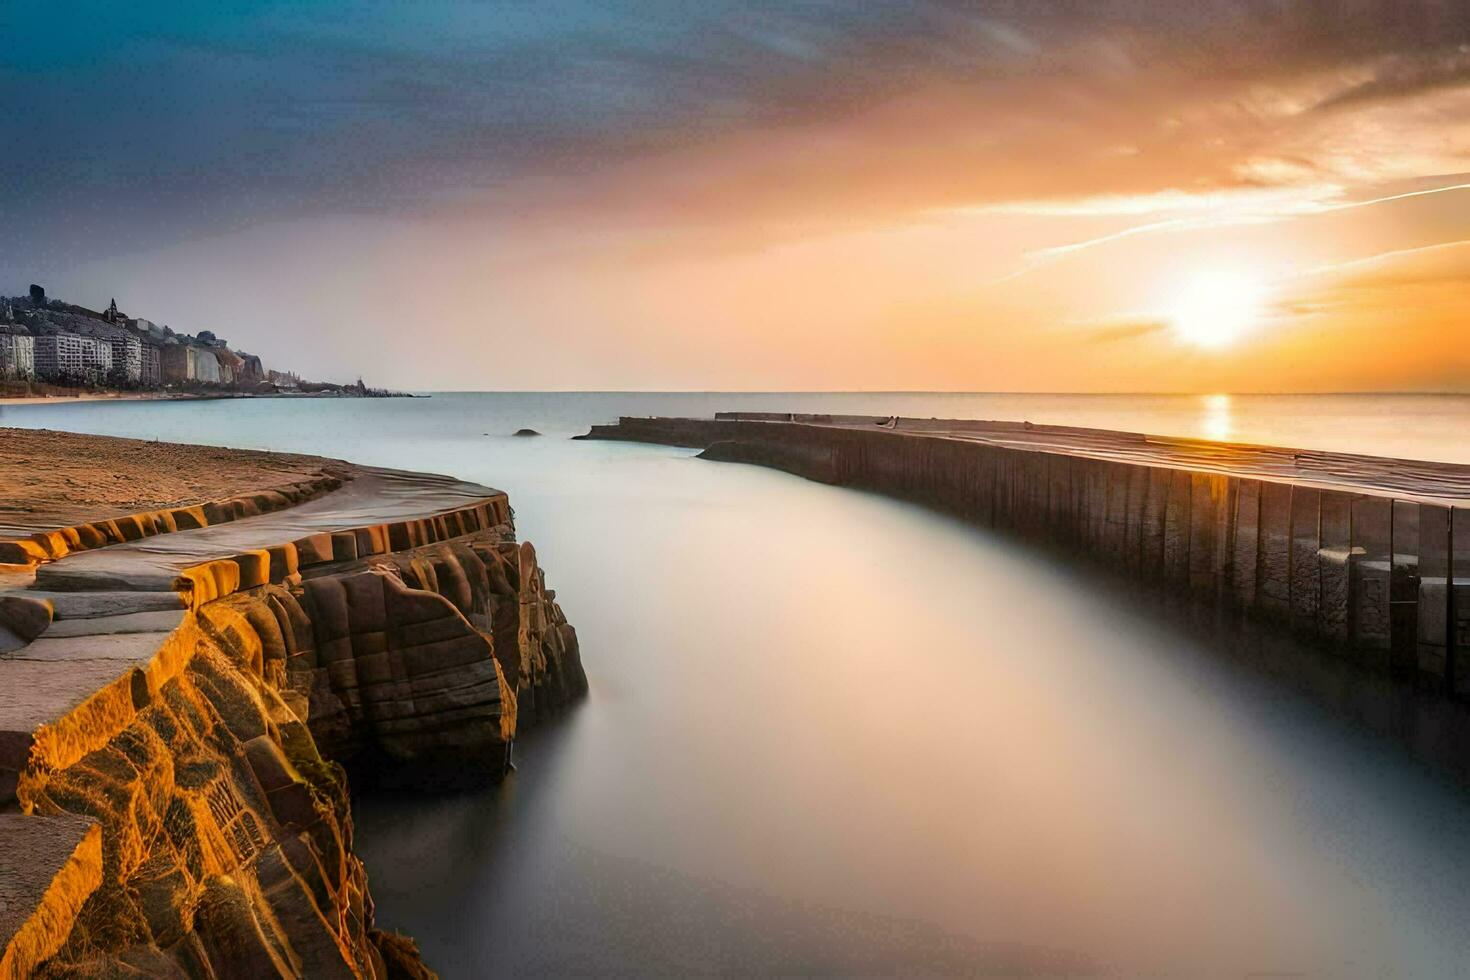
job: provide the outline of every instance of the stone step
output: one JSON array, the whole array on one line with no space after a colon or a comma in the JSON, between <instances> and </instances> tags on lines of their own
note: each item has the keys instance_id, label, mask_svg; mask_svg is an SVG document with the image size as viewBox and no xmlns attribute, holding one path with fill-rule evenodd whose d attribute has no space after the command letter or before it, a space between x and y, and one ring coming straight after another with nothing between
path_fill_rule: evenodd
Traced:
<instances>
[{"instance_id":1,"label":"stone step","mask_svg":"<svg viewBox=\"0 0 1470 980\"><path fill-rule=\"evenodd\" d=\"M171 628L166 630L74 636L53 637L45 633L22 649L0 657L0 664L12 664L19 661L45 662L107 661L116 663L117 671L130 664L138 665L145 664L160 647L171 632Z\"/></svg>"},{"instance_id":2,"label":"stone step","mask_svg":"<svg viewBox=\"0 0 1470 980\"><path fill-rule=\"evenodd\" d=\"M124 563L118 563L120 567L96 566L81 566L78 559L105 553L104 551L82 553L74 558L39 566L36 572L35 583L41 590L61 592L105 592L128 591L151 592L173 592L177 574L171 570L162 570L129 566Z\"/></svg>"},{"instance_id":3,"label":"stone step","mask_svg":"<svg viewBox=\"0 0 1470 980\"><path fill-rule=\"evenodd\" d=\"M52 601L55 621L99 618L154 611L184 609L187 605L177 592L94 591L88 592L66 592L35 590L27 590L22 594L29 598Z\"/></svg>"},{"instance_id":4,"label":"stone step","mask_svg":"<svg viewBox=\"0 0 1470 980\"><path fill-rule=\"evenodd\" d=\"M7 653L20 648L46 630L54 618L53 610L43 601L39 601L23 593L12 592L0 594L0 653Z\"/></svg>"},{"instance_id":5,"label":"stone step","mask_svg":"<svg viewBox=\"0 0 1470 980\"><path fill-rule=\"evenodd\" d=\"M181 608L136 612L117 615L62 620L53 622L40 639L56 639L88 636L170 632L177 627L182 620L185 611Z\"/></svg>"}]
</instances>

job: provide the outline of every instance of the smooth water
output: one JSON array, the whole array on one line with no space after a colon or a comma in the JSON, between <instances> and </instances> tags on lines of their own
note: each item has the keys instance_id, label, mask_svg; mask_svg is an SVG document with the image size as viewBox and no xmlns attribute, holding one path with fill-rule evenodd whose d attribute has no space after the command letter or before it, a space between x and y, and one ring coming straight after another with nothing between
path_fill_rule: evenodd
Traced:
<instances>
[{"instance_id":1,"label":"smooth water","mask_svg":"<svg viewBox=\"0 0 1470 980\"><path fill-rule=\"evenodd\" d=\"M509 490L522 536L533 541L583 646L591 697L517 744L518 772L501 787L447 798L373 796L357 801L357 832L382 924L417 937L430 964L450 978L534 972L1134 972L1453 976L1470 960L1470 792L1342 708L1378 718L1384 702L1341 693L1354 682L1330 675L1335 702L1239 662L1234 640L1185 624L1040 555L908 505L752 467L698 461L684 450L563 438L619 414L703 414L722 407L999 417L1209 436L1220 406L1205 400L1034 396L514 395L441 395L428 400L80 404L0 408L0 423L321 453L377 464L450 472ZM1229 437L1467 462L1470 398L1230 398ZM539 440L508 436L523 425L550 433Z\"/></svg>"}]
</instances>

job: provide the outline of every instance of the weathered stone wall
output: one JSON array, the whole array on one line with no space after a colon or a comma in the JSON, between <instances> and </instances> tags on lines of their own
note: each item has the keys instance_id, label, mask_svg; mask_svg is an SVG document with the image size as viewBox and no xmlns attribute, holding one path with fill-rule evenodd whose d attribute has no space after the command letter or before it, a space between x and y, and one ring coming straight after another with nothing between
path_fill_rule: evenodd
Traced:
<instances>
[{"instance_id":1,"label":"weathered stone wall","mask_svg":"<svg viewBox=\"0 0 1470 980\"><path fill-rule=\"evenodd\" d=\"M48 924L38 976L388 977L429 975L411 941L376 929L366 875L354 853L345 763L402 784L438 788L452 781L501 775L518 725L548 714L587 690L574 634L544 583L533 549L500 525L448 541L329 566L198 604L160 653L155 670L139 672L98 703L39 734L15 795L29 819L68 815L90 818L100 827L101 872L40 908L30 919Z\"/></svg>"},{"instance_id":2,"label":"weathered stone wall","mask_svg":"<svg viewBox=\"0 0 1470 980\"><path fill-rule=\"evenodd\" d=\"M263 643L268 676L299 708L323 753L365 776L391 783L430 786L502 775L514 734L587 692L575 633L546 587L531 544L514 542L505 526L432 546L378 555L310 576L291 586L271 585L235 594L217 604L240 612Z\"/></svg>"},{"instance_id":3,"label":"weathered stone wall","mask_svg":"<svg viewBox=\"0 0 1470 980\"><path fill-rule=\"evenodd\" d=\"M994 445L883 428L826 426L829 418L749 414L712 420L625 418L616 426L596 426L588 436L704 448L708 458L758 463L831 484L861 488L928 505L980 525L1052 546L1073 557L1098 561L1141 582L1239 609L1377 667L1421 679L1431 687L1463 697L1470 696L1470 507L1264 479Z\"/></svg>"},{"instance_id":4,"label":"weathered stone wall","mask_svg":"<svg viewBox=\"0 0 1470 980\"><path fill-rule=\"evenodd\" d=\"M70 813L97 819L102 831L102 873L94 891L84 900L60 949L37 970L37 976L303 976L379 977L392 975L376 936L363 868L354 855L346 779L340 767L320 758L306 727L263 676L261 651L246 629L219 633L206 621L195 631L186 666L141 705L128 723L75 763L52 770L43 761L20 781L21 804L34 815ZM398 961L403 948L393 944L388 952Z\"/></svg>"}]
</instances>

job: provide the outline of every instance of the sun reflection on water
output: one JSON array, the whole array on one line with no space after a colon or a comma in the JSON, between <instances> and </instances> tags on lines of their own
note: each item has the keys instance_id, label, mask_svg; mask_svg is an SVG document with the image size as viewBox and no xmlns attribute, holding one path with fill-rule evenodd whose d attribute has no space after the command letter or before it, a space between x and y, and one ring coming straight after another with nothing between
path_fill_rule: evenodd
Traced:
<instances>
[{"instance_id":1,"label":"sun reflection on water","mask_svg":"<svg viewBox=\"0 0 1470 980\"><path fill-rule=\"evenodd\" d=\"M1222 441L1231 440L1234 431L1231 407L1231 396L1227 394L1202 395L1203 412L1200 423L1203 436L1208 439Z\"/></svg>"}]
</instances>

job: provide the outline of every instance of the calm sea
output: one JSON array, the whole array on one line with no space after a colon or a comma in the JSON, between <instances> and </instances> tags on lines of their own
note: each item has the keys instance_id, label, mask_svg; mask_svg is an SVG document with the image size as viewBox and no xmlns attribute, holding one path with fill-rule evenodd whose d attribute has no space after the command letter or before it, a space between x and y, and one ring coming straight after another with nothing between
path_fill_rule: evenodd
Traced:
<instances>
[{"instance_id":1,"label":"calm sea","mask_svg":"<svg viewBox=\"0 0 1470 980\"><path fill-rule=\"evenodd\" d=\"M380 924L417 936L430 963L448 977L583 972L1135 973L1455 976L1470 962L1470 798L1444 749L1462 717L1338 670L1320 656L1189 621L1026 549L913 507L756 468L699 461L686 450L565 439L620 414L701 414L731 408L1023 419L1470 462L1470 397L1136 397L1132 396L453 394L423 400L77 404L0 407L0 424L331 454L375 464L450 472L510 491L522 535L534 542L582 643L593 692L587 701L517 744L518 772L501 787L445 798L373 796L357 801L357 845L368 866ZM548 433L541 440L510 437L523 426Z\"/></svg>"}]
</instances>

